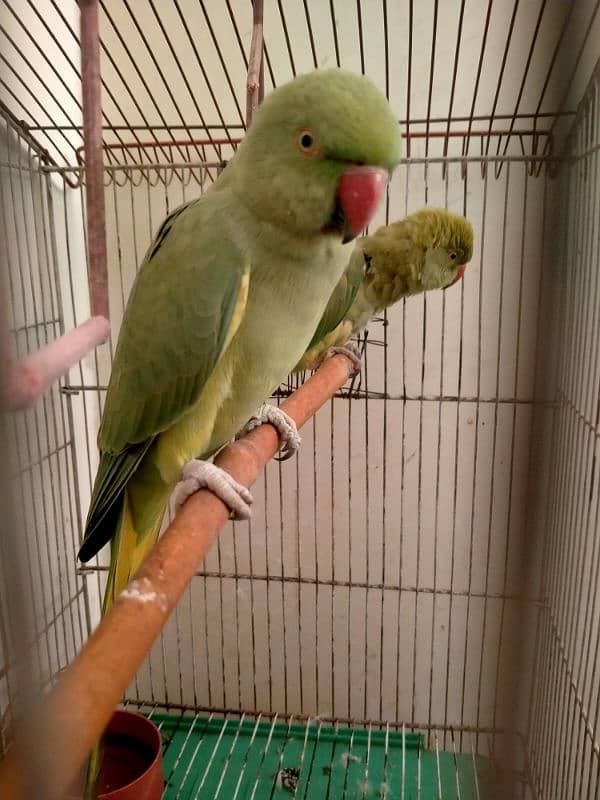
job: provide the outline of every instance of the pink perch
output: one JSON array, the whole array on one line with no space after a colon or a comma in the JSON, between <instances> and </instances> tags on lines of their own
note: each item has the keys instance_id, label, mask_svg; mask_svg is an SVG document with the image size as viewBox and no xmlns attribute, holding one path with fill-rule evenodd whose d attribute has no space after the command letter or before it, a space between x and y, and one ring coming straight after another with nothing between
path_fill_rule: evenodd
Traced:
<instances>
[{"instance_id":1,"label":"pink perch","mask_svg":"<svg viewBox=\"0 0 600 800\"><path fill-rule=\"evenodd\" d=\"M96 315L55 341L17 362L9 362L7 388L5 403L9 411L29 407L50 387L52 383L64 374L94 348L107 340L111 326L107 319Z\"/></svg>"}]
</instances>

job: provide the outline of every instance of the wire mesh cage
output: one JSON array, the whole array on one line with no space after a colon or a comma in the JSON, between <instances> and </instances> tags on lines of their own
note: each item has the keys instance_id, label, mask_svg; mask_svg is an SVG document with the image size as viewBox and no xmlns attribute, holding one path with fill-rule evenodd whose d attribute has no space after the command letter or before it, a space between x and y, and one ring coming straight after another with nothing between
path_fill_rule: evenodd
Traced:
<instances>
[{"instance_id":1,"label":"wire mesh cage","mask_svg":"<svg viewBox=\"0 0 600 800\"><path fill-rule=\"evenodd\" d=\"M475 231L474 258L458 288L407 299L370 323L363 337L364 371L307 425L296 461L270 464L256 488L252 521L229 524L201 567L123 701L156 719L164 739L166 797L298 797L480 798L497 796L541 799L597 797L600 790L599 570L600 566L600 369L598 3L554 0L329 2L264 2L264 91L310 68L340 65L369 75L384 90L401 122L405 151L373 228L430 204L468 216ZM51 685L98 621L106 560L79 567L75 559L97 463L96 438L116 335L137 266L164 215L214 181L245 133L244 108L253 13L251 2L199 3L100 1L105 206L112 341L78 366L37 406L8 420L16 462L10 466L29 574L35 679ZM1 1L0 22L1 208L11 348L21 356L89 315L77 5L73 3ZM0 703L2 747L9 743L16 696L9 597L1 595ZM300 377L280 386L277 397L290 393Z\"/></svg>"}]
</instances>

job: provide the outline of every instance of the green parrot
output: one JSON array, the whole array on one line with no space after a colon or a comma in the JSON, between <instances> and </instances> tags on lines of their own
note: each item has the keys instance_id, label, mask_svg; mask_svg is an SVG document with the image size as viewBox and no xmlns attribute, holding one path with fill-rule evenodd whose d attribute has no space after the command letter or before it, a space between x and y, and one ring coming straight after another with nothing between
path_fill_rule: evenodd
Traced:
<instances>
[{"instance_id":1,"label":"green parrot","mask_svg":"<svg viewBox=\"0 0 600 800\"><path fill-rule=\"evenodd\" d=\"M368 78L338 69L312 71L269 93L236 153L214 185L200 197L177 208L162 223L142 263L131 292L120 331L98 437L100 459L79 557L85 563L110 541L110 564L103 606L104 613L130 579L156 541L170 495L180 480L178 502L204 486L216 492L238 518L249 517L250 493L207 459L227 443L298 362L348 261L349 247L345 245L364 229L372 217L400 155L400 127L385 98ZM283 440L290 434L289 420L283 419L279 427Z\"/></svg>"},{"instance_id":2,"label":"green parrot","mask_svg":"<svg viewBox=\"0 0 600 800\"><path fill-rule=\"evenodd\" d=\"M360 359L354 349L345 345L350 337L360 332L372 317L404 297L439 288L445 289L460 280L473 252L473 230L466 218L442 209L425 208L389 225L380 227L374 234L363 237L356 242L347 267L331 296L306 352L295 368L294 372L316 367L325 356L341 351L350 356L359 369Z\"/></svg>"},{"instance_id":3,"label":"green parrot","mask_svg":"<svg viewBox=\"0 0 600 800\"><path fill-rule=\"evenodd\" d=\"M103 605L104 614L143 561L157 539L171 492L178 485L178 503L203 486L215 492L239 519L250 515L251 494L227 473L206 460L226 444L286 376L305 351L330 296L349 259L348 243L366 227L382 197L390 174L400 158L400 127L385 98L369 79L337 68L308 73L271 92L261 105L240 147L219 178L202 196L175 209L162 223L141 265L128 300L116 348L98 438L100 457L79 557L85 563L110 541L110 564ZM97 746L89 759L85 798L93 797L97 789L102 750ZM272 410L263 417L276 425L284 442L298 435L290 419Z\"/></svg>"}]
</instances>

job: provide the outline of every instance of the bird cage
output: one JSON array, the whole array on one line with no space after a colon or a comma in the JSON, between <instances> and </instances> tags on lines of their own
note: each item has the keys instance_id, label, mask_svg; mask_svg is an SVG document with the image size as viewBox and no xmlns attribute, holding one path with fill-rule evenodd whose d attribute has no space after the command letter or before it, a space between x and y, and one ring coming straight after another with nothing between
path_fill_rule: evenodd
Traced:
<instances>
[{"instance_id":1,"label":"bird cage","mask_svg":"<svg viewBox=\"0 0 600 800\"><path fill-rule=\"evenodd\" d=\"M312 68L338 66L369 75L387 96L401 124L405 153L371 229L431 204L463 214L473 223L476 247L463 281L451 289L405 299L372 321L362 337L363 369L303 429L303 446L293 462L271 462L255 487L252 521L226 525L122 700L147 715L161 728L167 798L414 798L446 800L597 798L600 792L600 435L599 92L600 20L597 2L460 0L255 1L101 0L99 6L104 204L111 339L77 366L35 406L7 418L6 433L14 458L6 463L16 517L11 529L26 566L22 588L33 633L28 645L33 683L48 690L98 623L107 563L105 552L85 567L75 561L97 463L96 437L118 329L137 267L165 214L212 183L245 134L250 44L262 43L264 92ZM90 314L78 4L73 0L0 0L0 236L12 354L21 357L84 321ZM5 562L0 598L0 747L8 749L19 702L13 654L17 625ZM279 387L274 402L292 393L303 375Z\"/></svg>"}]
</instances>

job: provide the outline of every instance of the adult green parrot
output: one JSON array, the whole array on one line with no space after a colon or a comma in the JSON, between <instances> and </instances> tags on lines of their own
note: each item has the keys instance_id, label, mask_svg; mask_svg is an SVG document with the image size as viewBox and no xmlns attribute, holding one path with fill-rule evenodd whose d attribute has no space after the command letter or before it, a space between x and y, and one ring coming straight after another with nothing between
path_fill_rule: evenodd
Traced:
<instances>
[{"instance_id":1,"label":"adult green parrot","mask_svg":"<svg viewBox=\"0 0 600 800\"><path fill-rule=\"evenodd\" d=\"M360 362L354 350L345 346L351 336L360 332L372 317L404 297L433 289L447 288L460 280L473 252L473 230L466 218L442 209L425 208L399 221L379 228L374 234L363 237L356 242L346 270L335 288L306 352L293 371L299 371L315 367L326 355L341 351L350 356L359 368Z\"/></svg>"},{"instance_id":2,"label":"adult green parrot","mask_svg":"<svg viewBox=\"0 0 600 800\"><path fill-rule=\"evenodd\" d=\"M145 257L132 288L119 335L98 438L100 458L79 558L87 562L110 540L111 556L103 610L108 608L146 556L158 536L168 499L179 480L178 502L205 485L219 495L239 519L249 516L250 493L226 473L206 460L225 444L287 375L306 350L327 303L349 260L348 243L368 224L385 189L388 177L400 157L400 128L386 100L368 78L337 69L309 72L268 94L239 149L215 184L199 198L178 207L161 225ZM291 435L289 418L278 425L283 439Z\"/></svg>"}]
</instances>

